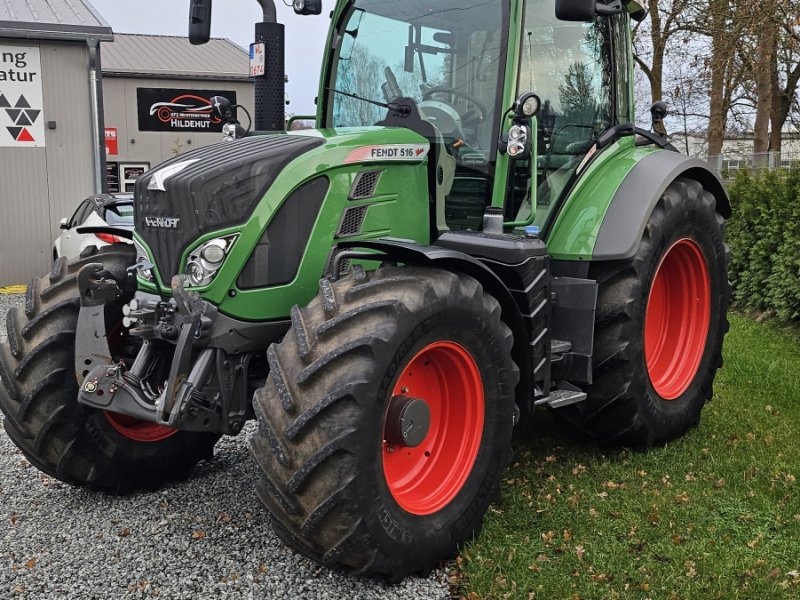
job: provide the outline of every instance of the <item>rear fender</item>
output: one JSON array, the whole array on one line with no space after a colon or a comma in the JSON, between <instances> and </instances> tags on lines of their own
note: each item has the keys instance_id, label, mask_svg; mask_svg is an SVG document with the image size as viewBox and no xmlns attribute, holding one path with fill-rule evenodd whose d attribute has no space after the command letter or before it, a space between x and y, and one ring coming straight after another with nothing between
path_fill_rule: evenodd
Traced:
<instances>
[{"instance_id":1,"label":"rear fender","mask_svg":"<svg viewBox=\"0 0 800 600\"><path fill-rule=\"evenodd\" d=\"M648 218L667 186L679 176L697 180L716 197L718 213L727 218L731 212L729 199L720 178L704 162L673 151L634 146L631 137L616 142L594 159L575 185L546 238L549 253L553 259L568 261L585 261L625 259L635 254Z\"/></svg>"},{"instance_id":2,"label":"rear fender","mask_svg":"<svg viewBox=\"0 0 800 600\"><path fill-rule=\"evenodd\" d=\"M725 219L731 216L730 201L720 178L704 161L669 151L660 151L649 155L638 162L621 183L606 213L599 231L592 256L592 260L611 260L626 259L635 255L650 215L667 187L678 177L696 180L716 198L716 209Z\"/></svg>"}]
</instances>

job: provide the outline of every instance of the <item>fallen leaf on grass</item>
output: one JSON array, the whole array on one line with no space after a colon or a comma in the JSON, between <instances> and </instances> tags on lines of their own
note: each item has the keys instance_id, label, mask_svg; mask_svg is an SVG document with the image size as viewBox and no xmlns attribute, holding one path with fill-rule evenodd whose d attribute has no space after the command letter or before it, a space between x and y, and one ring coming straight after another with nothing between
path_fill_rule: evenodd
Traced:
<instances>
[{"instance_id":1,"label":"fallen leaf on grass","mask_svg":"<svg viewBox=\"0 0 800 600\"><path fill-rule=\"evenodd\" d=\"M693 578L697 575L696 566L695 562L687 560L685 563L686 569L687 567L686 576L689 578Z\"/></svg>"},{"instance_id":2,"label":"fallen leaf on grass","mask_svg":"<svg viewBox=\"0 0 800 600\"><path fill-rule=\"evenodd\" d=\"M746 544L748 548L753 549L755 549L760 543L763 539L763 535L759 534L757 537L750 541Z\"/></svg>"},{"instance_id":3,"label":"fallen leaf on grass","mask_svg":"<svg viewBox=\"0 0 800 600\"><path fill-rule=\"evenodd\" d=\"M583 558L585 554L585 549L583 545L579 545L574 548L575 553L579 560L583 560Z\"/></svg>"}]
</instances>

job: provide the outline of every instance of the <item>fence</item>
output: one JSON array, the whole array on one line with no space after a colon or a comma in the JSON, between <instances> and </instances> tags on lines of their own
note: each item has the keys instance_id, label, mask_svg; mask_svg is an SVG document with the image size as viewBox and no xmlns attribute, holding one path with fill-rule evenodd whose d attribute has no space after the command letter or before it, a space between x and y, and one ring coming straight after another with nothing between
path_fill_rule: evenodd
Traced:
<instances>
[{"instance_id":1,"label":"fence","mask_svg":"<svg viewBox=\"0 0 800 600\"><path fill-rule=\"evenodd\" d=\"M705 160L726 179L733 179L736 171L745 169L749 170L772 169L795 169L800 168L800 152L777 152L771 151L764 153L731 153L713 156L708 156Z\"/></svg>"}]
</instances>

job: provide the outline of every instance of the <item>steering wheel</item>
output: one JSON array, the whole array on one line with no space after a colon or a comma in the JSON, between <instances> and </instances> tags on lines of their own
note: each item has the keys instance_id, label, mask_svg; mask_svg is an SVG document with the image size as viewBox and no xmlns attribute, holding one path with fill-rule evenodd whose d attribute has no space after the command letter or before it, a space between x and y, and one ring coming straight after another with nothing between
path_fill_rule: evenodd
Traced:
<instances>
[{"instance_id":1,"label":"steering wheel","mask_svg":"<svg viewBox=\"0 0 800 600\"><path fill-rule=\"evenodd\" d=\"M447 94L464 99L471 104L478 110L476 115L474 110L470 110L461 116L463 124L468 127L475 127L481 123L486 117L488 112L484 104L475 97L459 89L445 86L436 86L425 91L422 96L422 100L430 100L433 95L440 94Z\"/></svg>"}]
</instances>

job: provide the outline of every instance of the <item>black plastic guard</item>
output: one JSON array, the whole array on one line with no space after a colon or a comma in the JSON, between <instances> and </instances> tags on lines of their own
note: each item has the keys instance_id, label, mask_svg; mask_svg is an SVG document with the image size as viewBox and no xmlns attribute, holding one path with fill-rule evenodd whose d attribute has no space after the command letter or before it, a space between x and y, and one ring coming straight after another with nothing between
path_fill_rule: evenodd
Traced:
<instances>
[{"instance_id":1,"label":"black plastic guard","mask_svg":"<svg viewBox=\"0 0 800 600\"><path fill-rule=\"evenodd\" d=\"M725 219L731 216L730 201L720 178L704 161L671 151L664 150L650 154L638 162L621 183L607 211L597 237L592 260L620 260L632 257L636 252L649 217L666 188L678 177L697 180L716 197L718 211Z\"/></svg>"}]
</instances>

